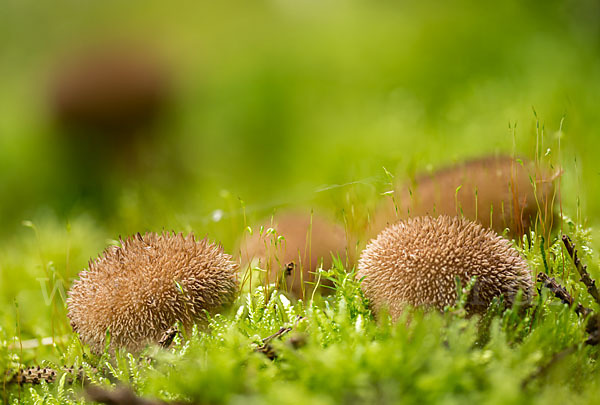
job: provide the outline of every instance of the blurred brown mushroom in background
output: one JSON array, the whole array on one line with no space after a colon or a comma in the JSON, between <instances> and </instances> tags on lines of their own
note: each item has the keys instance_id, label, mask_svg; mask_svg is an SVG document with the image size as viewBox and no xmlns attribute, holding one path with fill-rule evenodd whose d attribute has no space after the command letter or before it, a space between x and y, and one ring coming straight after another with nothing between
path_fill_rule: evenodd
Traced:
<instances>
[{"instance_id":1,"label":"blurred brown mushroom in background","mask_svg":"<svg viewBox=\"0 0 600 405\"><path fill-rule=\"evenodd\" d=\"M343 227L319 215L296 212L285 212L274 216L260 225L253 228L253 235L245 236L241 242L239 251L241 255L242 269L247 269L251 264L267 271L265 282L278 284L296 298L302 298L308 296L313 291L318 278L317 272L320 267L328 271L333 265L332 257L339 257L345 265L347 254L347 241L345 231ZM328 280L320 279L319 284L323 286L332 286ZM327 292L328 288L320 288L321 292Z\"/></svg>"},{"instance_id":2,"label":"blurred brown mushroom in background","mask_svg":"<svg viewBox=\"0 0 600 405\"><path fill-rule=\"evenodd\" d=\"M539 232L548 233L554 222L555 186L554 181L559 174L535 166L533 162L524 161L506 156L489 156L448 167L431 173L417 176L412 185L397 185L393 196L380 205L374 216L368 235L371 239L388 225L402 219L425 215L437 215L463 216L501 233L508 227L510 236L519 237L535 227L536 222L540 224Z\"/></svg>"},{"instance_id":3,"label":"blurred brown mushroom in background","mask_svg":"<svg viewBox=\"0 0 600 405\"><path fill-rule=\"evenodd\" d=\"M99 46L84 50L63 61L53 76L50 86L51 107L58 122L66 128L74 130L87 131L98 136L105 136L106 140L123 141L124 137L134 136L140 129L151 126L164 107L169 91L169 78L163 62L151 51L139 46L118 43Z\"/></svg>"},{"instance_id":4,"label":"blurred brown mushroom in background","mask_svg":"<svg viewBox=\"0 0 600 405\"><path fill-rule=\"evenodd\" d=\"M158 146L161 119L165 114L172 100L173 91L172 78L165 62L151 46L127 41L113 41L84 47L59 58L50 74L47 96L48 111L53 124L61 160L70 182L64 192L73 199L83 198L99 206L109 205L111 188L123 184L124 179L137 177L155 164L162 151Z\"/></svg>"}]
</instances>

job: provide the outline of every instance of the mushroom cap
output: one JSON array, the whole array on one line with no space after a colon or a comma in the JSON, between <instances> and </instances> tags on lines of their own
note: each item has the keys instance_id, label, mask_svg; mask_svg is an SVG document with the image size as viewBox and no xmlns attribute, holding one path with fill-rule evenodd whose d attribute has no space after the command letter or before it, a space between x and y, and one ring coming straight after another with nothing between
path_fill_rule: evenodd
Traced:
<instances>
[{"instance_id":1,"label":"mushroom cap","mask_svg":"<svg viewBox=\"0 0 600 405\"><path fill-rule=\"evenodd\" d=\"M343 227L320 216L296 212L285 212L262 224L263 229L272 228L275 232L268 235L260 235L256 227L254 234L243 239L240 245L241 259L244 266L256 261L259 267L267 270L267 282L281 283L294 297L299 298L313 290L316 279L316 271L321 267L326 270L330 269L333 265L332 256L338 256L344 261L347 247L346 234ZM291 274L286 275L287 264L294 262ZM326 280L321 280L320 284L329 285ZM284 237L282 241L276 242L279 236ZM323 293L329 289L322 289Z\"/></svg>"},{"instance_id":2,"label":"mushroom cap","mask_svg":"<svg viewBox=\"0 0 600 405\"><path fill-rule=\"evenodd\" d=\"M230 255L224 253L222 247L211 243L206 239L196 241L193 235L147 233L143 236L138 234L121 242L121 246L110 246L96 259L89 262L89 268L79 274L80 278L73 283L67 300L68 314L73 330L79 334L82 341L90 345L94 352L103 352L106 334L109 330L111 348L123 347L133 351L140 350L147 342L158 342L165 331L178 321L187 326L205 318L205 311L212 313L233 301L238 291L237 264L232 261Z\"/></svg>"},{"instance_id":3,"label":"mushroom cap","mask_svg":"<svg viewBox=\"0 0 600 405\"><path fill-rule=\"evenodd\" d=\"M535 168L533 164L526 162L522 164L509 156L491 156L465 162L427 174L417 176L413 184L397 185L395 192L395 202L388 198L377 210L368 235L374 237L389 224L408 217L446 215L453 216L460 215L475 221L500 233L509 227L511 236L519 236L526 232L535 224L539 212L546 231L552 226L554 211L553 203L554 183L557 174ZM535 189L531 182L532 178L536 185Z\"/></svg>"},{"instance_id":4,"label":"mushroom cap","mask_svg":"<svg viewBox=\"0 0 600 405\"><path fill-rule=\"evenodd\" d=\"M153 53L133 44L125 44L117 43L98 46L83 50L64 61L56 70L50 82L50 106L56 119L66 127L92 132L100 132L103 137L113 137L121 140L126 136L132 136L135 130L153 122L166 103L170 90L169 77L163 64Z\"/></svg>"},{"instance_id":5,"label":"mushroom cap","mask_svg":"<svg viewBox=\"0 0 600 405\"><path fill-rule=\"evenodd\" d=\"M442 311L446 306L455 304L457 297L455 277L459 278L463 287L476 275L477 281L471 291L466 310L470 313L480 313L485 311L493 298L503 294L507 304L512 305L519 290L523 290L523 301L529 301L533 295L533 282L527 263L512 246L511 242L478 224L460 217L440 216L436 218L425 216L400 221L388 227L370 242L360 257L357 275L359 279L364 277L362 288L376 313L386 307L395 320L406 305L431 307Z\"/></svg>"}]
</instances>

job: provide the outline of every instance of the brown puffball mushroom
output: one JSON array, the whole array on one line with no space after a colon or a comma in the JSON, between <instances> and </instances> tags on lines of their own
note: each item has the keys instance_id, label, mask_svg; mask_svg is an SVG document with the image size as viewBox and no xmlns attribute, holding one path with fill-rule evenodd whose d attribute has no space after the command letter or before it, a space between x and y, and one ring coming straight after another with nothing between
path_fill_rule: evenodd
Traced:
<instances>
[{"instance_id":1,"label":"brown puffball mushroom","mask_svg":"<svg viewBox=\"0 0 600 405\"><path fill-rule=\"evenodd\" d=\"M267 270L266 282L279 284L293 296L297 298L304 298L314 289L314 285L318 278L315 274L321 266L326 270L332 268L332 256L338 256L345 262L347 243L344 228L320 216L295 212L288 212L277 215L260 225L253 228L253 234L244 238L240 245L242 268L246 268L251 264ZM320 285L330 285L326 280L320 279ZM267 234L268 228L275 231ZM322 292L327 292L328 288L322 288ZM260 232L261 225L263 229L262 236Z\"/></svg>"},{"instance_id":2,"label":"brown puffball mushroom","mask_svg":"<svg viewBox=\"0 0 600 405\"><path fill-rule=\"evenodd\" d=\"M238 266L222 248L205 239L198 241L192 235L147 233L143 236L138 234L121 242L121 246L112 246L106 249L102 255L89 263L89 268L80 273L80 278L73 283L67 300L68 314L73 330L78 333L82 342L88 344L94 352L99 353L104 349L107 330L110 334L110 349L121 348L136 351L144 347L146 343L158 341L166 330L178 321L187 327L205 318L205 311L212 313L233 302L238 290Z\"/></svg>"},{"instance_id":3,"label":"brown puffball mushroom","mask_svg":"<svg viewBox=\"0 0 600 405\"><path fill-rule=\"evenodd\" d=\"M376 314L386 307L393 319L397 319L406 305L442 309L446 306L455 304L457 297L455 277L459 278L463 287L476 275L477 280L470 294L466 308L469 314L484 312L494 298L503 294L506 304L511 306L519 290L523 290L523 302L529 302L534 294L533 282L527 263L512 246L508 240L476 223L459 217L441 216L434 218L425 216L400 221L388 227L369 243L361 255L358 266L357 279L364 278L361 285Z\"/></svg>"},{"instance_id":4,"label":"brown puffball mushroom","mask_svg":"<svg viewBox=\"0 0 600 405\"><path fill-rule=\"evenodd\" d=\"M425 215L438 215L463 216L468 219L476 221L500 233L509 227L511 236L519 237L533 226L539 212L544 229L539 229L547 233L552 226L554 218L554 181L557 175L541 170L537 173L533 164L526 161L522 164L509 156L483 157L439 170L428 175L420 175L416 177L414 184L395 187L394 199L389 198L376 210L368 236L373 237L390 224L402 219ZM536 188L531 183L530 176L536 182Z\"/></svg>"}]
</instances>

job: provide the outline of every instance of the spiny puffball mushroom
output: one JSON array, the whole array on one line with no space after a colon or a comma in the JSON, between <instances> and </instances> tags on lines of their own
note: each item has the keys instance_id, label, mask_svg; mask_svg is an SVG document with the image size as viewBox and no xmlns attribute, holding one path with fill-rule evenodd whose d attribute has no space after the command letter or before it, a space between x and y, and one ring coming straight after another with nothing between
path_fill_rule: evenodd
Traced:
<instances>
[{"instance_id":1,"label":"spiny puffball mushroom","mask_svg":"<svg viewBox=\"0 0 600 405\"><path fill-rule=\"evenodd\" d=\"M273 233L261 235L259 231L260 227L254 227L253 235L245 238L241 243L240 250L243 267L253 262L261 268L267 270L267 282L281 284L296 298L302 298L313 290L316 279L315 274L321 265L326 271L332 267L332 254L339 257L344 261L346 257L346 234L343 227L321 216L297 212L285 212L279 215L275 215L272 220L266 221L261 225L264 230L273 229ZM329 285L327 281L322 279L319 284ZM287 266L293 262L294 266ZM278 241L279 236L284 238ZM327 288L321 291L326 292Z\"/></svg>"},{"instance_id":2,"label":"spiny puffball mushroom","mask_svg":"<svg viewBox=\"0 0 600 405\"><path fill-rule=\"evenodd\" d=\"M205 239L197 241L193 235L146 233L143 237L140 233L121 242L121 246L112 246L106 249L102 255L89 263L89 269L82 271L70 289L67 301L69 316L73 330L78 333L83 342L89 344L92 350L98 353L104 351L106 332L110 332L110 348L123 347L136 352L149 342L158 342L165 331L178 321L183 323L186 327L205 318L205 311L213 313L234 300L238 290L238 266L222 248Z\"/></svg>"},{"instance_id":3,"label":"spiny puffball mushroom","mask_svg":"<svg viewBox=\"0 0 600 405\"><path fill-rule=\"evenodd\" d=\"M446 306L455 304L457 297L456 276L464 287L474 275L477 280L470 294L466 309L471 314L484 312L494 297L504 294L505 301L510 307L519 290L523 290L523 302L527 302L533 297L533 282L527 263L512 246L511 242L478 224L460 217L440 216L436 218L425 216L400 221L388 227L369 243L361 255L358 267L357 278L364 278L361 286L375 313L386 307L392 318L397 319L406 305L427 307L442 310Z\"/></svg>"},{"instance_id":4,"label":"spiny puffball mushroom","mask_svg":"<svg viewBox=\"0 0 600 405\"><path fill-rule=\"evenodd\" d=\"M533 226L539 213L547 232L552 225L554 210L554 181L558 174L553 174L541 169L536 169L532 163L525 161L518 161L508 156L491 156L465 162L436 171L431 174L418 175L412 185L396 185L394 202L390 198L377 209L369 233L369 237L374 237L389 224L405 218L426 215L434 216L438 215L463 216L501 233L508 227L512 236L520 236ZM536 190L531 183L531 178L536 184Z\"/></svg>"}]
</instances>

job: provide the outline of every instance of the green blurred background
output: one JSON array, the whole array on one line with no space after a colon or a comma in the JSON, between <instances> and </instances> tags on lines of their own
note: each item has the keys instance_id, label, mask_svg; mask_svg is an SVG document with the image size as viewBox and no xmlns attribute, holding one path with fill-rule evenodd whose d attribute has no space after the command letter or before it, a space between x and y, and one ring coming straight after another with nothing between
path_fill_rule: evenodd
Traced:
<instances>
[{"instance_id":1,"label":"green blurred background","mask_svg":"<svg viewBox=\"0 0 600 405\"><path fill-rule=\"evenodd\" d=\"M73 277L113 239L136 232L168 230L189 231L221 241L231 253L245 226L284 207L304 207L363 222L389 186L384 167L400 179L470 158L505 153L534 158L536 152L565 170L562 180L562 201L565 213L588 225L597 225L600 209L600 168L596 156L600 143L600 3L594 0L542 1L348 1L322 0L119 2L4 0L0 3L0 301L5 324L14 324L17 312L25 335L48 334L56 310L63 317L64 304L45 305L43 283L50 290ZM132 165L113 165L107 149L100 149L98 159L82 168L83 157L74 156L52 115L48 99L48 82L61 59L92 43L138 42L158 53L168 67L172 89L166 110L139 147Z\"/></svg>"}]
</instances>

